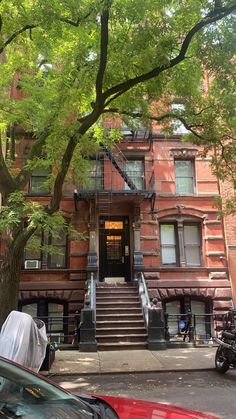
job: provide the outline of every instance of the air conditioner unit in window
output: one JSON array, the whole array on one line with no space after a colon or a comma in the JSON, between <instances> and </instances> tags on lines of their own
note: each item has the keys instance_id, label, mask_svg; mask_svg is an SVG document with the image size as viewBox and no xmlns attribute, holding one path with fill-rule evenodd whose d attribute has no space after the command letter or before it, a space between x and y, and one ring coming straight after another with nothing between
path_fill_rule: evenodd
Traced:
<instances>
[{"instance_id":1,"label":"air conditioner unit in window","mask_svg":"<svg viewBox=\"0 0 236 419\"><path fill-rule=\"evenodd\" d=\"M41 261L37 260L25 260L25 264L24 265L25 269L40 269L41 265Z\"/></svg>"}]
</instances>

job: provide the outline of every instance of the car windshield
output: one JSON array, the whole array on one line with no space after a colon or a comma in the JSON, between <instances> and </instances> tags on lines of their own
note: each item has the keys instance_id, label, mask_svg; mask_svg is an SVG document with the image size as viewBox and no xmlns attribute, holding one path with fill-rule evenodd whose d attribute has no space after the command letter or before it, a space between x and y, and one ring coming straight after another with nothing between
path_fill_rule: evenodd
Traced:
<instances>
[{"instance_id":1,"label":"car windshield","mask_svg":"<svg viewBox=\"0 0 236 419\"><path fill-rule=\"evenodd\" d=\"M72 419L77 418L86 419L90 419L94 417L92 410L78 398L63 391L52 384L34 374L0 358L0 418L41 419L64 418Z\"/></svg>"}]
</instances>

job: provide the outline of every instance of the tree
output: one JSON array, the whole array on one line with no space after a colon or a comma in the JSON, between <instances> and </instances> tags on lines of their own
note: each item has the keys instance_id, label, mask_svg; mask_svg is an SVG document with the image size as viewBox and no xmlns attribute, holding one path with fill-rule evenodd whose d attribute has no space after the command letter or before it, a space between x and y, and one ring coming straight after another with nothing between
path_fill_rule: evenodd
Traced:
<instances>
[{"instance_id":1,"label":"tree","mask_svg":"<svg viewBox=\"0 0 236 419\"><path fill-rule=\"evenodd\" d=\"M201 87L207 71L211 72L211 79L215 78L218 91L224 76L220 74L223 59L225 73L234 55L235 19L236 1L188 0L148 0L144 2L129 0L66 0L62 2L39 0L0 0L0 83L2 90L0 113L1 144L0 151L0 191L2 195L0 226L6 247L0 274L0 325L9 312L17 306L19 279L24 247L39 227L51 232L63 223L60 208L63 184L71 171L78 176L86 172L86 159L98 148L101 141L109 144L119 138L119 132L111 129L108 133L102 126L108 115L135 124L137 119L148 125L150 119L169 122L174 117L183 122L191 134L199 140L213 138L213 114L208 101L217 99L217 95L202 95ZM24 190L33 170L41 166L54 168L49 180L52 192L49 204L44 206L27 199ZM15 167L15 129L17 125L33 137L32 145L20 168ZM13 80L17 80L17 86L21 93L21 100L14 100L8 95ZM170 110L173 104L181 105L177 111ZM3 153L7 144L7 153Z\"/></svg>"}]
</instances>

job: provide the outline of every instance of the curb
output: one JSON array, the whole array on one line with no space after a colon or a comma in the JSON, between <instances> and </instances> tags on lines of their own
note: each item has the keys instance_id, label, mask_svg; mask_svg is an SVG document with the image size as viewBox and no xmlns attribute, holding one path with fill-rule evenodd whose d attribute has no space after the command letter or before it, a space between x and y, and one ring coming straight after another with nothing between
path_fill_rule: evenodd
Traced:
<instances>
[{"instance_id":1,"label":"curb","mask_svg":"<svg viewBox=\"0 0 236 419\"><path fill-rule=\"evenodd\" d=\"M42 375L48 378L57 376L58 377L69 376L74 377L80 375L80 376L113 375L119 375L140 374L162 373L181 373L185 372L187 373L201 371L210 371L215 370L215 369L214 365L213 367L201 368L192 368L188 369L184 368L176 369L166 369L144 370L122 371L111 371L89 372L56 372L50 373L50 370L48 373L42 371Z\"/></svg>"}]
</instances>

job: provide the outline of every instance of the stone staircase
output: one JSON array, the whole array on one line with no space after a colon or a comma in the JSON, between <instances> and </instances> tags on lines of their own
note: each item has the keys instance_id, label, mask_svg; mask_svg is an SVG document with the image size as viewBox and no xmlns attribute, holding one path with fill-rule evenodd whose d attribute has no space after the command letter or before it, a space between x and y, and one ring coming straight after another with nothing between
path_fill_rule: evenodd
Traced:
<instances>
[{"instance_id":1,"label":"stone staircase","mask_svg":"<svg viewBox=\"0 0 236 419\"><path fill-rule=\"evenodd\" d=\"M100 283L97 288L96 293L96 337L98 348L98 350L144 349L147 349L147 334L144 321L141 304L139 298L138 290L134 285L125 283L121 284L112 284Z\"/></svg>"}]
</instances>

